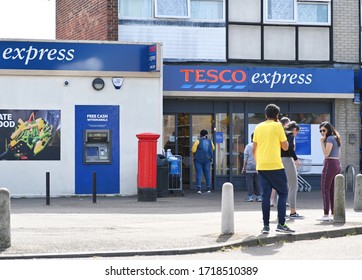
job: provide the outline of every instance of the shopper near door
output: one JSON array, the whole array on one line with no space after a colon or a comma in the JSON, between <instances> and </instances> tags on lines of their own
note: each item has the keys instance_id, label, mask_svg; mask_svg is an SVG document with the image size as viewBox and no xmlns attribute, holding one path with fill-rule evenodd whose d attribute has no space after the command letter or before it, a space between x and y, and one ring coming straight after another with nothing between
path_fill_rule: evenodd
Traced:
<instances>
[{"instance_id":1,"label":"shopper near door","mask_svg":"<svg viewBox=\"0 0 362 280\"><path fill-rule=\"evenodd\" d=\"M213 143L207 136L208 134L207 130L200 130L200 139L196 140L193 145L192 150L194 157L194 162L196 173L196 181L197 193L201 193L202 188L201 187L201 182L202 176L203 174L206 182L206 192L209 193L211 188L210 168L213 157L213 152L215 148Z\"/></svg>"},{"instance_id":2,"label":"shopper near door","mask_svg":"<svg viewBox=\"0 0 362 280\"><path fill-rule=\"evenodd\" d=\"M251 137L251 142L246 145L244 151L244 160L243 164L242 173L245 173L245 177L248 193L248 197L244 200L247 202L253 202L254 200L254 196L255 194L255 199L258 203L262 201L261 194L261 189L259 181L258 174L256 170L256 165L253 153L253 136L254 134L252 132Z\"/></svg>"},{"instance_id":3,"label":"shopper near door","mask_svg":"<svg viewBox=\"0 0 362 280\"><path fill-rule=\"evenodd\" d=\"M271 195L270 202L270 206L273 207L277 204L277 195L275 190L273 188ZM286 127L286 126L290 121L291 120L287 117L285 116L281 118L280 117L280 121L284 128ZM289 204L287 201L287 206L289 206Z\"/></svg>"},{"instance_id":4,"label":"shopper near door","mask_svg":"<svg viewBox=\"0 0 362 280\"><path fill-rule=\"evenodd\" d=\"M286 210L286 204L288 193L287 178L281 158L281 153L279 149L288 150L288 142L283 127L278 119L278 117L280 110L278 106L274 104L268 104L265 109L265 115L267 120L259 124L255 127L253 141L254 141L253 148L254 155L256 162L256 168L259 174L260 182L262 190L262 210L264 227L263 225L262 233L268 234L270 230L269 224L270 222L270 200L272 189L275 189L279 197L277 209L278 209L278 221L277 230L278 232L289 233L294 232L285 224Z\"/></svg>"},{"instance_id":5,"label":"shopper near door","mask_svg":"<svg viewBox=\"0 0 362 280\"><path fill-rule=\"evenodd\" d=\"M300 165L299 160L295 152L295 136L299 133L300 127L295 121L290 121L285 127L285 131L287 139L289 146L288 150L285 151L281 148L281 154L282 160L286 174L288 183L288 201L290 208L290 218L295 219L305 218L296 212L296 202L298 187L297 169Z\"/></svg>"},{"instance_id":6,"label":"shopper near door","mask_svg":"<svg viewBox=\"0 0 362 280\"><path fill-rule=\"evenodd\" d=\"M321 135L320 141L322 150L325 158L323 163L323 167L321 179L321 187L323 203L323 207L324 215L318 220L322 221L326 221L333 220L334 194L334 180L335 176L341 172L340 156L340 152L341 142L339 134L335 129L329 122L326 121L321 123L319 127Z\"/></svg>"}]
</instances>

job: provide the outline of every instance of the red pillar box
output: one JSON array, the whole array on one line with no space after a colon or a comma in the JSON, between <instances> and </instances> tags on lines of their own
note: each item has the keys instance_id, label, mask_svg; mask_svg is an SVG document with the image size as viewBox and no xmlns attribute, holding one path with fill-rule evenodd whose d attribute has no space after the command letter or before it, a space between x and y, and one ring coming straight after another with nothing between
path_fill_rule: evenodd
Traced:
<instances>
[{"instance_id":1,"label":"red pillar box","mask_svg":"<svg viewBox=\"0 0 362 280\"><path fill-rule=\"evenodd\" d=\"M157 145L157 140L160 136L159 134L151 133L142 133L135 136L139 139L138 146L138 201L157 201Z\"/></svg>"}]
</instances>

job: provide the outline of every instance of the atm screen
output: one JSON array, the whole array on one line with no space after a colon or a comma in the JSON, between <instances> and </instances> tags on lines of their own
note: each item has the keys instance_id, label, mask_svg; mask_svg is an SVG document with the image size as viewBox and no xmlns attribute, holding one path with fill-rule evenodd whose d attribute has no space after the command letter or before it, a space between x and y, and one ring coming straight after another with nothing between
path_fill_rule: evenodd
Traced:
<instances>
[{"instance_id":1,"label":"atm screen","mask_svg":"<svg viewBox=\"0 0 362 280\"><path fill-rule=\"evenodd\" d=\"M98 157L98 147L86 147L86 156L89 157Z\"/></svg>"},{"instance_id":2,"label":"atm screen","mask_svg":"<svg viewBox=\"0 0 362 280\"><path fill-rule=\"evenodd\" d=\"M91 132L87 133L87 142L90 143L100 143L98 142L104 143L108 142L108 134L105 132Z\"/></svg>"}]
</instances>

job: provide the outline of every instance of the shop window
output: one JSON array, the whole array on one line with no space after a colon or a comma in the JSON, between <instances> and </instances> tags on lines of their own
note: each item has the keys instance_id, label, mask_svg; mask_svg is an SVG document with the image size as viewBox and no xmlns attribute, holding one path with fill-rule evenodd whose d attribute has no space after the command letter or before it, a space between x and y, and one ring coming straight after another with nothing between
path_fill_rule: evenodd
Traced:
<instances>
[{"instance_id":1,"label":"shop window","mask_svg":"<svg viewBox=\"0 0 362 280\"><path fill-rule=\"evenodd\" d=\"M308 24L329 25L330 23L330 11L331 9L330 0L266 0L265 3L266 14L265 22L288 23Z\"/></svg>"},{"instance_id":2,"label":"shop window","mask_svg":"<svg viewBox=\"0 0 362 280\"><path fill-rule=\"evenodd\" d=\"M291 119L295 121L299 124L318 124L318 125L324 121L326 121L330 122L330 114L325 114L307 113L294 113L291 115Z\"/></svg>"},{"instance_id":3,"label":"shop window","mask_svg":"<svg viewBox=\"0 0 362 280\"><path fill-rule=\"evenodd\" d=\"M299 133L296 138L296 152L300 160L301 165L298 171L301 174L320 174L323 166L323 162L324 158L323 153L320 147L320 138L319 125L324 121L330 121L330 113L293 113L289 115L282 113L279 117L287 116L292 120L297 122L301 128ZM248 138L249 140L257 124L265 121L265 113L248 113Z\"/></svg>"},{"instance_id":4,"label":"shop window","mask_svg":"<svg viewBox=\"0 0 362 280\"><path fill-rule=\"evenodd\" d=\"M300 126L300 131L295 140L296 144L296 153L300 161L300 166L298 170L299 174L320 174L322 170L324 157L322 150L320 146L320 138L319 125L324 121L330 122L330 114L316 113L291 113L291 119L297 122Z\"/></svg>"},{"instance_id":5,"label":"shop window","mask_svg":"<svg viewBox=\"0 0 362 280\"><path fill-rule=\"evenodd\" d=\"M232 174L235 175L241 175L242 173L243 159L244 147L245 149L244 140L244 113L235 113L231 116L233 116L232 121L232 156L231 161L232 159Z\"/></svg>"},{"instance_id":6,"label":"shop window","mask_svg":"<svg viewBox=\"0 0 362 280\"><path fill-rule=\"evenodd\" d=\"M215 163L216 175L229 175L229 162L228 158L229 152L229 145L228 141L229 131L229 115L225 113L217 113L216 116L215 129L216 127L215 148L216 150L215 155L216 161Z\"/></svg>"},{"instance_id":7,"label":"shop window","mask_svg":"<svg viewBox=\"0 0 362 280\"><path fill-rule=\"evenodd\" d=\"M176 133L175 120L175 116L173 115L164 115L163 118L163 137L162 141L165 152L169 149L171 150L172 154L177 154L178 150L176 144Z\"/></svg>"},{"instance_id":8,"label":"shop window","mask_svg":"<svg viewBox=\"0 0 362 280\"><path fill-rule=\"evenodd\" d=\"M245 145L244 144L244 113L236 113L232 114L232 138L230 142L230 129L229 131L230 123L230 118L229 114L223 113L217 113L216 116L216 120L215 124L216 130L215 140L216 152L216 162L215 166L216 170L216 175L230 175L230 171L234 175L242 175L243 154ZM231 160L231 166L229 165Z\"/></svg>"}]
</instances>

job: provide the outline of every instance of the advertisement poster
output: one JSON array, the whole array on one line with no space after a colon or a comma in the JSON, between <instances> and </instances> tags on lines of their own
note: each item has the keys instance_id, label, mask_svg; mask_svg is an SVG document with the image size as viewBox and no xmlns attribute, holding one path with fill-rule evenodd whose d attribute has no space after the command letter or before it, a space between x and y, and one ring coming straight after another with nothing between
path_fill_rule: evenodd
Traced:
<instances>
[{"instance_id":1,"label":"advertisement poster","mask_svg":"<svg viewBox=\"0 0 362 280\"><path fill-rule=\"evenodd\" d=\"M61 117L60 110L0 110L0 160L60 160L60 139Z\"/></svg>"},{"instance_id":2,"label":"advertisement poster","mask_svg":"<svg viewBox=\"0 0 362 280\"><path fill-rule=\"evenodd\" d=\"M300 124L300 130L298 134L295 139L296 145L296 154L299 155L311 155L311 125L309 124Z\"/></svg>"}]
</instances>

